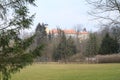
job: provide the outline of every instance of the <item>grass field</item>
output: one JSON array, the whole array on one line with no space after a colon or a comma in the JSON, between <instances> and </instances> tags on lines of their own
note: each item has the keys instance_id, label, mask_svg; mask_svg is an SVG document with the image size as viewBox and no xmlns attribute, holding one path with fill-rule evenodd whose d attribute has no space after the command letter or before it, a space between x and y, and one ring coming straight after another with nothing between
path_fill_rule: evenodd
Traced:
<instances>
[{"instance_id":1,"label":"grass field","mask_svg":"<svg viewBox=\"0 0 120 80\"><path fill-rule=\"evenodd\" d=\"M34 64L31 66L26 67L26 68L21 70L21 71L16 74L12 75L12 79L10 80L120 80L120 64L57 64L51 63L53 64Z\"/></svg>"}]
</instances>

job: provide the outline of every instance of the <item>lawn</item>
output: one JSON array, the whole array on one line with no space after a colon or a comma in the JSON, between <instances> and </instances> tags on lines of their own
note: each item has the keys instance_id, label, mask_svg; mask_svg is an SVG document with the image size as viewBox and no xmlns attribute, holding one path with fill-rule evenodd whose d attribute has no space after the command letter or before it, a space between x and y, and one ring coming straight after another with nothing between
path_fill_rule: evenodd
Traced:
<instances>
[{"instance_id":1,"label":"lawn","mask_svg":"<svg viewBox=\"0 0 120 80\"><path fill-rule=\"evenodd\" d=\"M51 64L34 64L23 69L19 72L16 74L12 75L12 79L10 80L120 80L120 64L57 64L53 63Z\"/></svg>"}]
</instances>

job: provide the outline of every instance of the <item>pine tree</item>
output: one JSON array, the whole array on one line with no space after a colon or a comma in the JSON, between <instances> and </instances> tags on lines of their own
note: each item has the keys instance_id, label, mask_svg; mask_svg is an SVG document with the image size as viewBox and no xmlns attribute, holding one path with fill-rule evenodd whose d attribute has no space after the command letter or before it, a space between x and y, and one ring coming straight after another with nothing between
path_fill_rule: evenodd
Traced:
<instances>
[{"instance_id":1,"label":"pine tree","mask_svg":"<svg viewBox=\"0 0 120 80\"><path fill-rule=\"evenodd\" d=\"M104 54L109 54L118 53L119 46L116 39L114 39L111 37L110 37L109 33L106 33L106 34L103 39L99 50L99 54L106 55Z\"/></svg>"},{"instance_id":2,"label":"pine tree","mask_svg":"<svg viewBox=\"0 0 120 80\"><path fill-rule=\"evenodd\" d=\"M76 54L76 47L73 39L71 38L73 37L69 37L67 40L65 33L61 30L59 30L59 34L57 35L60 37L59 40L60 38L59 43L56 47L54 51L53 58L58 60L62 60L66 62L67 62L68 58L73 55Z\"/></svg>"},{"instance_id":3,"label":"pine tree","mask_svg":"<svg viewBox=\"0 0 120 80\"><path fill-rule=\"evenodd\" d=\"M75 54L76 54L77 51L76 46L72 37L70 36L67 40L67 56L69 57Z\"/></svg>"},{"instance_id":4,"label":"pine tree","mask_svg":"<svg viewBox=\"0 0 120 80\"><path fill-rule=\"evenodd\" d=\"M57 47L57 50L60 55L61 55L61 59L65 61L66 61L67 54L66 56L67 50L66 52L67 48L67 44L66 37L63 31L59 32L61 33L60 37L61 35L60 41Z\"/></svg>"},{"instance_id":5,"label":"pine tree","mask_svg":"<svg viewBox=\"0 0 120 80\"><path fill-rule=\"evenodd\" d=\"M66 37L64 33L61 29L58 29L58 35L55 37L59 37L56 39L59 39L59 41L57 45L55 45L53 54L53 58L57 61L58 60L66 59L65 58L66 49L65 51L66 48Z\"/></svg>"},{"instance_id":6,"label":"pine tree","mask_svg":"<svg viewBox=\"0 0 120 80\"><path fill-rule=\"evenodd\" d=\"M45 24L40 24L40 22L37 26L35 34L36 35L35 40L36 45L45 44L47 41L47 34L45 30L46 30Z\"/></svg>"},{"instance_id":7,"label":"pine tree","mask_svg":"<svg viewBox=\"0 0 120 80\"><path fill-rule=\"evenodd\" d=\"M0 76L1 80L6 80L10 79L12 73L14 73L18 71L28 65L32 63L34 59L35 58L41 54L39 54L40 52L42 47L40 46L36 47L32 52L29 48L32 42L33 42L34 36L30 37L26 39L22 39L19 37L20 33L20 30L26 29L30 28L30 24L31 25L33 21L34 15L29 16L29 11L27 5L28 4L36 5L34 3L35 0L1 0L0 3L0 35ZM10 16L12 17L7 17Z\"/></svg>"},{"instance_id":8,"label":"pine tree","mask_svg":"<svg viewBox=\"0 0 120 80\"><path fill-rule=\"evenodd\" d=\"M85 55L89 57L91 57L95 56L98 52L98 48L96 35L93 33L92 32L89 36L89 38L87 42Z\"/></svg>"}]
</instances>

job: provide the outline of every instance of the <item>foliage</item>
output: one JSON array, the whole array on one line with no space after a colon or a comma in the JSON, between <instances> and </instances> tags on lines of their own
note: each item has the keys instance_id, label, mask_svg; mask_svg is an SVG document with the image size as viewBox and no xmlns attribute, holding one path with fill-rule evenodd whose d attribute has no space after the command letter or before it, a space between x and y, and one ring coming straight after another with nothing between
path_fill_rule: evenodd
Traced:
<instances>
[{"instance_id":1,"label":"foliage","mask_svg":"<svg viewBox=\"0 0 120 80\"><path fill-rule=\"evenodd\" d=\"M87 42L86 47L85 55L89 57L97 55L98 51L97 37L96 37L95 33L90 33L89 38Z\"/></svg>"},{"instance_id":2,"label":"foliage","mask_svg":"<svg viewBox=\"0 0 120 80\"><path fill-rule=\"evenodd\" d=\"M112 30L110 32L110 35L112 35L112 38L117 38L113 40L117 41L116 42L116 44L119 43L119 49L120 52L120 45L119 41L120 43L120 37L119 39L120 33L119 29L120 25L120 18L119 20L120 14L120 1L118 0L85 0L90 4L90 6L91 4L93 9L88 13L96 18L94 19L97 19L99 23L100 22L101 27L106 27L105 31L106 30L108 31L110 30L107 30L108 29ZM103 31L104 34L106 32L104 31Z\"/></svg>"},{"instance_id":3,"label":"foliage","mask_svg":"<svg viewBox=\"0 0 120 80\"><path fill-rule=\"evenodd\" d=\"M32 37L25 39L21 39L19 35L20 35L20 30L26 29L29 28L33 21L34 15L29 16L29 11L27 7L28 4L36 5L34 3L35 0L1 0L0 3L0 35L0 69L1 77L0 75L1 80L7 80L11 77L11 73L14 73L25 67L27 65L32 63L34 58L37 56L39 56L39 54L34 51L35 50L31 51L30 52L29 47L33 41L34 37L33 35ZM41 50L41 49L39 46L38 49Z\"/></svg>"},{"instance_id":4,"label":"foliage","mask_svg":"<svg viewBox=\"0 0 120 80\"><path fill-rule=\"evenodd\" d=\"M112 27L111 30L112 37L116 40L119 45L119 49L118 52L120 52L120 25L116 25Z\"/></svg>"},{"instance_id":5,"label":"foliage","mask_svg":"<svg viewBox=\"0 0 120 80\"><path fill-rule=\"evenodd\" d=\"M63 31L61 30L59 30L59 34L57 35L60 37L59 40L60 38L59 43L54 49L53 58L56 60L64 60L66 62L68 58L76 53L76 47L73 39L72 38L72 37L67 38Z\"/></svg>"},{"instance_id":6,"label":"foliage","mask_svg":"<svg viewBox=\"0 0 120 80\"><path fill-rule=\"evenodd\" d=\"M67 40L67 49L68 47L67 54L68 56L72 56L72 55L76 54L76 50L77 52L76 47L76 46L72 37L70 36Z\"/></svg>"},{"instance_id":7,"label":"foliage","mask_svg":"<svg viewBox=\"0 0 120 80\"><path fill-rule=\"evenodd\" d=\"M99 54L104 54L102 55L106 54L109 54L118 53L119 46L117 40L110 37L109 33L106 33L106 34L103 39L99 50Z\"/></svg>"},{"instance_id":8,"label":"foliage","mask_svg":"<svg viewBox=\"0 0 120 80\"><path fill-rule=\"evenodd\" d=\"M35 34L36 34L35 41L36 45L41 44L45 44L47 41L46 42L47 38L47 34L45 30L46 29L45 24L42 23L41 25L40 22L37 26Z\"/></svg>"},{"instance_id":9,"label":"foliage","mask_svg":"<svg viewBox=\"0 0 120 80\"><path fill-rule=\"evenodd\" d=\"M39 60L46 61L47 61L47 54L49 54L49 52L47 52L48 50L49 45L48 47L49 44L48 39L46 31L46 24L42 23L42 24L39 23L36 28L35 34L36 36L35 37L35 41L34 39L35 43L33 49L35 46L38 47L42 48L42 52L40 52L41 53L43 53L38 57L37 58L35 61L41 61ZM36 53L39 53L39 51L38 52L39 48L37 51L36 49Z\"/></svg>"},{"instance_id":10,"label":"foliage","mask_svg":"<svg viewBox=\"0 0 120 80\"><path fill-rule=\"evenodd\" d=\"M52 54L57 57L59 56L57 55L61 55L58 57L61 59L63 59L61 58L66 59L66 43L67 43L65 34L64 33L62 30L59 30L58 36L60 37L59 40L60 38L59 42L58 46L57 46L55 51L54 52L56 53Z\"/></svg>"}]
</instances>

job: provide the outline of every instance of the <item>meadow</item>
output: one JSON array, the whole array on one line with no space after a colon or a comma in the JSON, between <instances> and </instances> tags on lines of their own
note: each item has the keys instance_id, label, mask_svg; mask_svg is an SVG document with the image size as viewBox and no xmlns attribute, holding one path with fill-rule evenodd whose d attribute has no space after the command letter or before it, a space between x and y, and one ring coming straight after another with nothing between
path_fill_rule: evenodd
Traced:
<instances>
[{"instance_id":1,"label":"meadow","mask_svg":"<svg viewBox=\"0 0 120 80\"><path fill-rule=\"evenodd\" d=\"M115 63L113 64L60 64L54 63L51 63L47 64L35 64L28 66L27 67L23 69L19 72L13 75L12 74L12 79L10 80L120 80L120 64Z\"/></svg>"}]
</instances>

